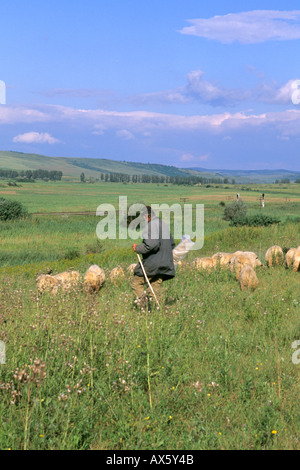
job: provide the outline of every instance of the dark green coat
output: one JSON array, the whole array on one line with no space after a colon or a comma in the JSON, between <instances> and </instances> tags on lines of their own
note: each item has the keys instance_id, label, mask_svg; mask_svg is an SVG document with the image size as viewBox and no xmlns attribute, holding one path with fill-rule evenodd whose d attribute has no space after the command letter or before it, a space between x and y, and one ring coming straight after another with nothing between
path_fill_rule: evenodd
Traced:
<instances>
[{"instance_id":1,"label":"dark green coat","mask_svg":"<svg viewBox=\"0 0 300 470\"><path fill-rule=\"evenodd\" d=\"M143 264L148 277L160 276L165 280L175 278L175 271L172 251L175 247L175 243L168 227L162 220L155 216L147 225L143 233L143 239L142 244L136 246L136 253L137 253L143 256ZM144 275L139 262L134 271L134 274L141 277Z\"/></svg>"}]
</instances>

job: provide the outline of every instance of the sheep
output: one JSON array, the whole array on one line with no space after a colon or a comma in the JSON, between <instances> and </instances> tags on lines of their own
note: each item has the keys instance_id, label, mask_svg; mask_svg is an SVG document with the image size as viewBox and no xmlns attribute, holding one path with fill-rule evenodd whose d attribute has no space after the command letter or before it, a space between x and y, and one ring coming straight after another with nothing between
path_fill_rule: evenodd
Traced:
<instances>
[{"instance_id":1,"label":"sheep","mask_svg":"<svg viewBox=\"0 0 300 470\"><path fill-rule=\"evenodd\" d=\"M128 266L127 271L131 274L133 274L134 270L137 265L138 264L130 264L132 265Z\"/></svg>"},{"instance_id":2,"label":"sheep","mask_svg":"<svg viewBox=\"0 0 300 470\"><path fill-rule=\"evenodd\" d=\"M42 274L38 276L36 280L36 284L37 290L40 295L44 293L45 292L50 292L50 293L55 295L58 291L58 289L60 285L60 281L51 275L47 274Z\"/></svg>"},{"instance_id":3,"label":"sheep","mask_svg":"<svg viewBox=\"0 0 300 470\"><path fill-rule=\"evenodd\" d=\"M99 292L100 289L103 285L105 281L105 273L103 269L96 265L91 265L88 269L85 274L84 279L84 284L83 282L85 292L91 293L95 292Z\"/></svg>"},{"instance_id":4,"label":"sheep","mask_svg":"<svg viewBox=\"0 0 300 470\"><path fill-rule=\"evenodd\" d=\"M54 279L58 280L60 286L64 292L65 292L71 289L71 288L75 288L78 284L80 279L80 275L78 271L66 271L53 276Z\"/></svg>"},{"instance_id":5,"label":"sheep","mask_svg":"<svg viewBox=\"0 0 300 470\"><path fill-rule=\"evenodd\" d=\"M293 272L297 272L300 271L300 246L299 246L294 254L293 261Z\"/></svg>"},{"instance_id":6,"label":"sheep","mask_svg":"<svg viewBox=\"0 0 300 470\"><path fill-rule=\"evenodd\" d=\"M273 264L277 265L281 265L284 259L284 254L282 248L279 246L275 245L275 246L270 247L267 251L265 255L265 259L267 263L268 266L272 268Z\"/></svg>"},{"instance_id":7,"label":"sheep","mask_svg":"<svg viewBox=\"0 0 300 470\"><path fill-rule=\"evenodd\" d=\"M247 265L245 266L244 266L239 275L239 281L241 289L242 290L244 290L249 289L254 290L257 288L258 284L258 279L256 274L254 270L251 266Z\"/></svg>"},{"instance_id":8,"label":"sheep","mask_svg":"<svg viewBox=\"0 0 300 470\"><path fill-rule=\"evenodd\" d=\"M292 248L288 250L285 256L285 265L288 270L293 264L294 262L294 256L297 250L296 248Z\"/></svg>"},{"instance_id":9,"label":"sheep","mask_svg":"<svg viewBox=\"0 0 300 470\"><path fill-rule=\"evenodd\" d=\"M254 269L259 265L260 261L256 259L256 258L252 256L246 255L243 253L239 255L238 255L231 260L230 264L230 268L231 272L236 274L236 279L239 280L239 276L242 269L247 265L253 268Z\"/></svg>"},{"instance_id":10,"label":"sheep","mask_svg":"<svg viewBox=\"0 0 300 470\"><path fill-rule=\"evenodd\" d=\"M205 270L212 271L216 266L216 261L211 258L207 257L203 258L197 258L193 261L192 265L198 270Z\"/></svg>"},{"instance_id":11,"label":"sheep","mask_svg":"<svg viewBox=\"0 0 300 470\"><path fill-rule=\"evenodd\" d=\"M256 253L247 251L243 252L244 255L251 258L253 260L254 264L254 268L263 266L263 264L259 258Z\"/></svg>"},{"instance_id":12,"label":"sheep","mask_svg":"<svg viewBox=\"0 0 300 470\"><path fill-rule=\"evenodd\" d=\"M218 265L221 267L228 267L229 264L232 259L236 256L243 253L240 251L238 251L234 253L224 253L220 252L213 255L212 258L215 262L217 266Z\"/></svg>"},{"instance_id":13,"label":"sheep","mask_svg":"<svg viewBox=\"0 0 300 470\"><path fill-rule=\"evenodd\" d=\"M56 275L44 274L39 275L36 280L36 286L39 293L41 294L45 292L49 292L54 295L58 293L59 288L65 292L74 287L79 283L80 276L78 271L67 271L69 272L64 272Z\"/></svg>"},{"instance_id":14,"label":"sheep","mask_svg":"<svg viewBox=\"0 0 300 470\"><path fill-rule=\"evenodd\" d=\"M110 272L110 277L111 281L114 281L120 278L126 277L125 276L124 271L122 267L119 266L115 268Z\"/></svg>"}]
</instances>

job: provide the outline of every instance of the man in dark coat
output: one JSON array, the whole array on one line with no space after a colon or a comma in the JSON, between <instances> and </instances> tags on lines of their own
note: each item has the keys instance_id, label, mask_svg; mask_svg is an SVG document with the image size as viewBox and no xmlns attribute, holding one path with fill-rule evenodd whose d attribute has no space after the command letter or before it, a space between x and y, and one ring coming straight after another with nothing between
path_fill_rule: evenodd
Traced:
<instances>
[{"instance_id":1,"label":"man in dark coat","mask_svg":"<svg viewBox=\"0 0 300 470\"><path fill-rule=\"evenodd\" d=\"M136 253L143 256L143 265L148 278L156 296L158 298L163 281L171 279L175 277L175 270L172 251L175 247L175 243L168 227L164 222L155 215L150 206L147 206L144 216L148 223L143 233L143 240L140 245L134 244L133 248ZM131 287L140 303L145 297L145 288L146 280L140 263L138 263L134 271L134 276L131 282Z\"/></svg>"}]
</instances>

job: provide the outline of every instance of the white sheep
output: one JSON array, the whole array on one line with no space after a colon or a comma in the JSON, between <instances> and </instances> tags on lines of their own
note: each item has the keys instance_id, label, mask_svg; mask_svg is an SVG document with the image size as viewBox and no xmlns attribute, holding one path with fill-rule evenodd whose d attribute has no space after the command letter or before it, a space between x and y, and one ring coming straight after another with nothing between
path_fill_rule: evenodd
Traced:
<instances>
[{"instance_id":1,"label":"white sheep","mask_svg":"<svg viewBox=\"0 0 300 470\"><path fill-rule=\"evenodd\" d=\"M110 272L110 278L113 282L120 278L126 277L124 271L122 267L119 266L115 268Z\"/></svg>"},{"instance_id":2,"label":"white sheep","mask_svg":"<svg viewBox=\"0 0 300 470\"><path fill-rule=\"evenodd\" d=\"M53 275L54 279L58 280L59 284L59 285L64 292L76 287L79 283L80 279L80 275L78 271L67 271L58 274L54 276Z\"/></svg>"},{"instance_id":3,"label":"white sheep","mask_svg":"<svg viewBox=\"0 0 300 470\"><path fill-rule=\"evenodd\" d=\"M232 259L236 256L242 253L241 251L238 251L234 253L226 253L220 252L213 255L212 258L215 262L217 266L224 267L228 267Z\"/></svg>"},{"instance_id":4,"label":"white sheep","mask_svg":"<svg viewBox=\"0 0 300 470\"><path fill-rule=\"evenodd\" d=\"M85 274L84 279L83 285L85 292L91 293L95 292L99 292L99 291L105 282L105 274L104 270L97 265L91 265L87 270Z\"/></svg>"},{"instance_id":5,"label":"white sheep","mask_svg":"<svg viewBox=\"0 0 300 470\"><path fill-rule=\"evenodd\" d=\"M297 250L297 248L293 248L289 249L285 256L285 265L288 270L292 265L293 267L294 260L294 256Z\"/></svg>"},{"instance_id":6,"label":"white sheep","mask_svg":"<svg viewBox=\"0 0 300 470\"><path fill-rule=\"evenodd\" d=\"M251 256L243 253L241 254L236 256L231 260L230 265L230 269L233 274L234 272L238 281L239 277L241 271L244 267L248 265L254 269L258 266L262 265L262 264L257 257L258 256Z\"/></svg>"},{"instance_id":7,"label":"white sheep","mask_svg":"<svg viewBox=\"0 0 300 470\"><path fill-rule=\"evenodd\" d=\"M56 279L52 276L48 274L42 274L37 277L36 282L36 286L37 290L40 295L44 293L44 292L48 292L55 295L58 291L60 284L59 280Z\"/></svg>"},{"instance_id":8,"label":"white sheep","mask_svg":"<svg viewBox=\"0 0 300 470\"><path fill-rule=\"evenodd\" d=\"M265 259L267 263L268 266L271 267L275 264L276 265L281 265L283 262L284 258L284 254L282 249L280 246L274 245L268 249L265 255Z\"/></svg>"},{"instance_id":9,"label":"white sheep","mask_svg":"<svg viewBox=\"0 0 300 470\"><path fill-rule=\"evenodd\" d=\"M49 292L55 295L60 288L64 292L66 292L72 288L76 287L78 285L80 278L79 271L68 271L55 275L45 274L41 274L36 280L37 291L41 294L44 292Z\"/></svg>"},{"instance_id":10,"label":"white sheep","mask_svg":"<svg viewBox=\"0 0 300 470\"><path fill-rule=\"evenodd\" d=\"M137 265L138 264L134 264L134 263L130 265L129 265L127 269L127 271L131 274L133 274L134 270Z\"/></svg>"},{"instance_id":11,"label":"white sheep","mask_svg":"<svg viewBox=\"0 0 300 470\"><path fill-rule=\"evenodd\" d=\"M257 288L258 284L258 278L252 266L247 265L245 266L244 266L239 275L239 281L241 289L242 290L244 290L249 289L254 290Z\"/></svg>"},{"instance_id":12,"label":"white sheep","mask_svg":"<svg viewBox=\"0 0 300 470\"><path fill-rule=\"evenodd\" d=\"M200 271L205 270L211 271L215 269L216 265L216 260L211 259L213 258L206 257L204 258L197 258L194 260L192 264L196 269Z\"/></svg>"},{"instance_id":13,"label":"white sheep","mask_svg":"<svg viewBox=\"0 0 300 470\"><path fill-rule=\"evenodd\" d=\"M300 271L300 245L295 252L294 254L293 261L293 272L295 272Z\"/></svg>"}]
</instances>

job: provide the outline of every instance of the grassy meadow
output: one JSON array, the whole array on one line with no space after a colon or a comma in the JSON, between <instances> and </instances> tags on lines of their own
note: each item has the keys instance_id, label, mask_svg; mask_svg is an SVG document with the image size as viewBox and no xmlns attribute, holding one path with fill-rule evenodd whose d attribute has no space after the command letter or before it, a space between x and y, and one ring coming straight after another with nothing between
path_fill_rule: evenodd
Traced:
<instances>
[{"instance_id":1,"label":"grassy meadow","mask_svg":"<svg viewBox=\"0 0 300 470\"><path fill-rule=\"evenodd\" d=\"M218 251L231 252L238 250L255 251L263 262L266 249L276 243L285 249L300 246L300 185L249 185L193 187L167 185L57 182L25 183L17 187L9 187L1 181L0 196L22 202L33 215L27 219L0 223L0 340L5 343L6 363L0 366L0 449L155 450L299 450L299 365L294 364L292 343L300 340L300 273L294 273L283 266L258 268L259 287L254 292L242 291L230 271L194 272L190 262L196 257L210 256ZM128 197L128 205L138 202L153 204L196 203L205 204L205 241L202 250L190 253L174 280L164 283L161 309L145 314L135 309L127 267L136 260L129 240L97 240L96 229L99 218L94 215L53 215L52 212L94 212L101 203L109 203L117 207L119 195ZM37 294L35 280L37 275L50 269L55 273L74 268L82 273L95 262L107 273L107 281L98 295L85 295L79 285L75 291L55 296ZM248 206L248 214L261 212L259 199L263 191L266 196L265 214L280 217L281 224L268 227L250 227L232 228L222 219L224 207L235 199L237 191ZM110 269L119 265L124 268L126 276L113 283L109 278Z\"/></svg>"}]
</instances>

